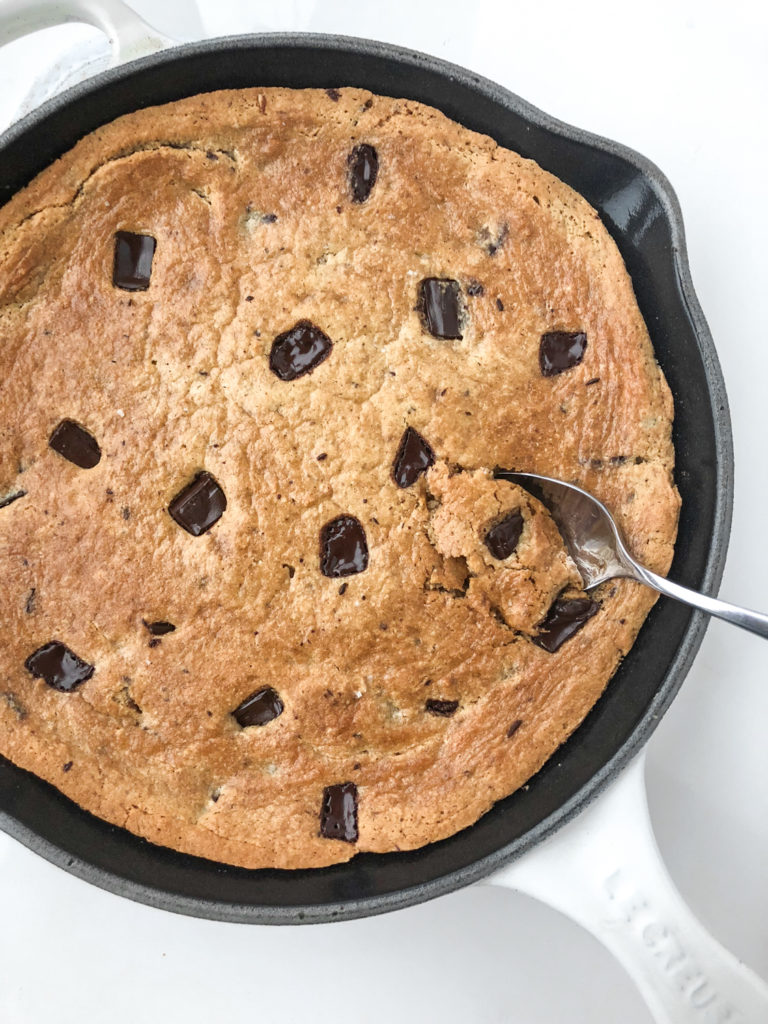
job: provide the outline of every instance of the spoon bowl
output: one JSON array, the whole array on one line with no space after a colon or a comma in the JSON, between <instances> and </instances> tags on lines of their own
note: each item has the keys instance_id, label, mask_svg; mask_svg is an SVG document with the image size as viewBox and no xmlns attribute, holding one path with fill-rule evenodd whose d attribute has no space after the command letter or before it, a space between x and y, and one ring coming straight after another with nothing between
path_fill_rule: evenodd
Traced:
<instances>
[{"instance_id":1,"label":"spoon bowl","mask_svg":"<svg viewBox=\"0 0 768 1024\"><path fill-rule=\"evenodd\" d=\"M686 588L654 573L636 560L628 551L616 522L604 504L577 485L540 475L497 470L494 476L519 485L539 499L549 510L582 577L585 589L589 590L610 579L619 577L630 578L653 588L664 595L692 606L768 639L768 615L742 608Z\"/></svg>"}]
</instances>

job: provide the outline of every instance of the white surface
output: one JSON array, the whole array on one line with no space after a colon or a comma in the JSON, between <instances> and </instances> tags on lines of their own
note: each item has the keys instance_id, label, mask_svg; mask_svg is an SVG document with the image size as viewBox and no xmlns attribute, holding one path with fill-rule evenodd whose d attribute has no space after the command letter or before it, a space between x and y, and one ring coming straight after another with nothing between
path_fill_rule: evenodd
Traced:
<instances>
[{"instance_id":1,"label":"white surface","mask_svg":"<svg viewBox=\"0 0 768 1024\"><path fill-rule=\"evenodd\" d=\"M5 1024L63 1024L231 1021L324 1022L522 1022L526 1024L647 1024L651 1017L624 973L592 938L551 910L513 893L478 888L383 918L305 929L271 929L193 921L132 904L78 882L0 834L0 1020ZM760 300L766 291L768 216L763 197L768 151L765 111L768 98L768 17L762 4L643 3L489 0L374 4L343 2L275 4L202 0L205 34L284 29L339 32L388 40L448 58L493 78L557 117L629 144L659 163L678 193L685 216L693 278L721 358L731 404L736 452L734 528L721 596L768 611L768 544L764 517L768 501L768 323ZM768 644L721 623L713 623L683 690L649 744L649 806L670 871L695 912L721 941L763 975L768 975ZM35 75L83 35L73 27L14 44L0 55L0 126L9 120ZM181 37L202 36L183 1L137 0L133 5L160 30Z\"/></svg>"}]
</instances>

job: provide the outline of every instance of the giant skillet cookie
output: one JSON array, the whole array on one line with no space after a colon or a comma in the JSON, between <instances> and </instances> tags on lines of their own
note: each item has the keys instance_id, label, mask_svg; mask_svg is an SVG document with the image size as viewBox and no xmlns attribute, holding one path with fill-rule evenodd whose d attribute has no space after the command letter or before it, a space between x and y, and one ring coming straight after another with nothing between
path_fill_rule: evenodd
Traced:
<instances>
[{"instance_id":1,"label":"giant skillet cookie","mask_svg":"<svg viewBox=\"0 0 768 1024\"><path fill-rule=\"evenodd\" d=\"M588 202L539 167L418 103L352 90L263 89L211 93L122 117L85 138L0 211L0 754L49 781L87 810L157 843L222 862L255 868L323 866L356 854L416 848L463 829L532 776L585 717L630 647L655 597L630 581L612 581L587 595L546 510L524 491L492 475L496 466L578 481L613 509L636 556L661 573L671 562L679 503L673 481L672 404L618 250Z\"/></svg>"}]
</instances>

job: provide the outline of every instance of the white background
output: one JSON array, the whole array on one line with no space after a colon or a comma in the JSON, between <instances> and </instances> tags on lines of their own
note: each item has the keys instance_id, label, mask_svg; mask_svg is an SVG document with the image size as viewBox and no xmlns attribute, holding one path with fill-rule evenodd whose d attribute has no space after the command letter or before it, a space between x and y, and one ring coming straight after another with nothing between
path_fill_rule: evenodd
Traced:
<instances>
[{"instance_id":1,"label":"white background","mask_svg":"<svg viewBox=\"0 0 768 1024\"><path fill-rule=\"evenodd\" d=\"M496 80L554 116L635 147L662 167L677 191L685 218L693 279L717 345L730 398L736 451L736 491L732 537L722 595L768 611L768 312L763 301L768 289L766 182L768 178L768 18L763 4L600 0L381 2L364 1L271 3L201 0L202 15L182 0L135 0L134 7L167 34L183 39L267 28L335 32L391 41L448 58ZM626 975L592 938L550 909L508 891L476 888L382 918L301 929L276 929L195 921L132 904L75 880L0 833L0 1020L5 1024L143 1024L149 1022L265 1021L280 1024L350 1020L379 1024L514 1022L521 1024L648 1024L651 1018ZM682 691L649 744L649 802L658 840L675 882L709 930L760 973L768 976L768 644L721 623L713 623ZM7 124L34 79L80 36L72 27L20 42L0 53L0 126Z\"/></svg>"}]
</instances>

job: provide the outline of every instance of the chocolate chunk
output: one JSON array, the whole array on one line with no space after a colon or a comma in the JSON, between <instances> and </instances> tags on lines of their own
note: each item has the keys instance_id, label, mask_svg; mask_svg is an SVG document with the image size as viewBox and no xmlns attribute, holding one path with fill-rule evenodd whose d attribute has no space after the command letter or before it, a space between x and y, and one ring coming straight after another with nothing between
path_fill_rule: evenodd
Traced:
<instances>
[{"instance_id":1,"label":"chocolate chunk","mask_svg":"<svg viewBox=\"0 0 768 1024\"><path fill-rule=\"evenodd\" d=\"M435 337L458 340L462 339L461 322L463 313L460 295L460 286L457 281L450 279L426 278L421 281L419 287L419 299L417 307L421 314L425 329Z\"/></svg>"},{"instance_id":2,"label":"chocolate chunk","mask_svg":"<svg viewBox=\"0 0 768 1024\"><path fill-rule=\"evenodd\" d=\"M546 617L540 625L538 635L533 638L533 642L550 653L554 653L562 644L580 630L583 626L599 609L599 604L588 598L578 598L574 599L559 599L554 602Z\"/></svg>"},{"instance_id":3,"label":"chocolate chunk","mask_svg":"<svg viewBox=\"0 0 768 1024\"><path fill-rule=\"evenodd\" d=\"M414 428L408 427L402 436L393 467L393 477L398 487L406 488L412 485L435 461L435 455L430 445Z\"/></svg>"},{"instance_id":4,"label":"chocolate chunk","mask_svg":"<svg viewBox=\"0 0 768 1024\"><path fill-rule=\"evenodd\" d=\"M475 280L471 280L467 287L467 294L473 297L483 296L484 292L484 286L479 282Z\"/></svg>"},{"instance_id":5,"label":"chocolate chunk","mask_svg":"<svg viewBox=\"0 0 768 1024\"><path fill-rule=\"evenodd\" d=\"M68 761L62 765L62 771L66 773L70 771L73 766L74 762L72 761Z\"/></svg>"},{"instance_id":6,"label":"chocolate chunk","mask_svg":"<svg viewBox=\"0 0 768 1024\"><path fill-rule=\"evenodd\" d=\"M173 499L168 507L169 514L182 528L195 537L200 536L212 527L221 517L227 506L227 501L223 490L213 476L207 472L201 472L181 491Z\"/></svg>"},{"instance_id":7,"label":"chocolate chunk","mask_svg":"<svg viewBox=\"0 0 768 1024\"><path fill-rule=\"evenodd\" d=\"M378 157L375 148L367 144L363 144L354 148L348 156L348 174L349 186L353 202L361 204L367 200L376 182L378 174Z\"/></svg>"},{"instance_id":8,"label":"chocolate chunk","mask_svg":"<svg viewBox=\"0 0 768 1024\"><path fill-rule=\"evenodd\" d=\"M522 725L523 723L521 719L515 719L510 725L507 731L507 738L512 738L518 730Z\"/></svg>"},{"instance_id":9,"label":"chocolate chunk","mask_svg":"<svg viewBox=\"0 0 768 1024\"><path fill-rule=\"evenodd\" d=\"M347 842L355 842L358 838L357 811L357 786L351 782L329 786L324 789L321 810L320 833L324 838L341 840Z\"/></svg>"},{"instance_id":10,"label":"chocolate chunk","mask_svg":"<svg viewBox=\"0 0 768 1024\"><path fill-rule=\"evenodd\" d=\"M339 101L341 95L338 89L334 88L326 88L325 91L327 95L332 101L337 102Z\"/></svg>"},{"instance_id":11,"label":"chocolate chunk","mask_svg":"<svg viewBox=\"0 0 768 1024\"><path fill-rule=\"evenodd\" d=\"M141 620L152 636L162 636L172 632L176 629L175 625L169 622L160 620L158 621L148 622L145 620Z\"/></svg>"},{"instance_id":12,"label":"chocolate chunk","mask_svg":"<svg viewBox=\"0 0 768 1024\"><path fill-rule=\"evenodd\" d=\"M504 311L504 306L503 302L501 298L497 298L496 301L496 305L498 310L500 311Z\"/></svg>"},{"instance_id":13,"label":"chocolate chunk","mask_svg":"<svg viewBox=\"0 0 768 1024\"><path fill-rule=\"evenodd\" d=\"M93 675L96 668L81 659L63 644L57 641L52 641L33 652L25 661L25 667L35 678L43 678L46 683L53 688L65 692L72 691Z\"/></svg>"},{"instance_id":14,"label":"chocolate chunk","mask_svg":"<svg viewBox=\"0 0 768 1024\"><path fill-rule=\"evenodd\" d=\"M32 587L28 595L25 604L25 614L32 614L35 612L36 602L36 588Z\"/></svg>"},{"instance_id":15,"label":"chocolate chunk","mask_svg":"<svg viewBox=\"0 0 768 1024\"><path fill-rule=\"evenodd\" d=\"M559 331L546 333L541 336L539 359L542 376L553 376L579 365L582 361L587 344L587 337L585 332L572 332Z\"/></svg>"},{"instance_id":16,"label":"chocolate chunk","mask_svg":"<svg viewBox=\"0 0 768 1024\"><path fill-rule=\"evenodd\" d=\"M284 711L284 705L278 693L272 687L265 687L254 693L245 700L232 712L233 716L242 728L253 726L263 726L278 717Z\"/></svg>"},{"instance_id":17,"label":"chocolate chunk","mask_svg":"<svg viewBox=\"0 0 768 1024\"><path fill-rule=\"evenodd\" d=\"M131 695L130 686L131 681L130 677L123 676L122 681L128 685L122 687L115 699L122 703L137 715L143 714L142 707L135 701Z\"/></svg>"},{"instance_id":18,"label":"chocolate chunk","mask_svg":"<svg viewBox=\"0 0 768 1024\"><path fill-rule=\"evenodd\" d=\"M74 421L67 419L61 421L52 433L49 439L49 447L80 468L87 469L95 467L101 459L101 450L95 438L87 431Z\"/></svg>"},{"instance_id":19,"label":"chocolate chunk","mask_svg":"<svg viewBox=\"0 0 768 1024\"><path fill-rule=\"evenodd\" d=\"M292 329L277 336L273 342L269 362L270 368L282 381L291 381L311 372L328 357L333 346L331 340L323 331L307 320L300 320Z\"/></svg>"},{"instance_id":20,"label":"chocolate chunk","mask_svg":"<svg viewBox=\"0 0 768 1024\"><path fill-rule=\"evenodd\" d=\"M320 553L321 559L320 568L323 575L333 578L343 577L363 572L368 567L368 548L364 529L359 520L351 516L340 516L323 525L320 535Z\"/></svg>"},{"instance_id":21,"label":"chocolate chunk","mask_svg":"<svg viewBox=\"0 0 768 1024\"><path fill-rule=\"evenodd\" d=\"M515 510L489 529L485 537L485 543L492 556L497 559L503 560L511 556L516 550L522 531L524 523L523 518L519 510Z\"/></svg>"},{"instance_id":22,"label":"chocolate chunk","mask_svg":"<svg viewBox=\"0 0 768 1024\"><path fill-rule=\"evenodd\" d=\"M437 716L448 717L452 716L458 708L459 704L459 700L428 699L425 704L426 711Z\"/></svg>"},{"instance_id":23,"label":"chocolate chunk","mask_svg":"<svg viewBox=\"0 0 768 1024\"><path fill-rule=\"evenodd\" d=\"M145 290L149 288L153 258L157 242L152 236L119 231L115 235L113 282L114 286L129 291Z\"/></svg>"},{"instance_id":24,"label":"chocolate chunk","mask_svg":"<svg viewBox=\"0 0 768 1024\"><path fill-rule=\"evenodd\" d=\"M25 496L27 492L23 490L21 490L7 494L2 498L0 498L0 509L8 506L19 499Z\"/></svg>"}]
</instances>

